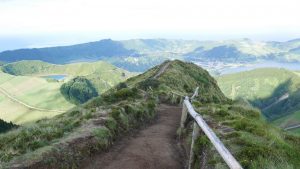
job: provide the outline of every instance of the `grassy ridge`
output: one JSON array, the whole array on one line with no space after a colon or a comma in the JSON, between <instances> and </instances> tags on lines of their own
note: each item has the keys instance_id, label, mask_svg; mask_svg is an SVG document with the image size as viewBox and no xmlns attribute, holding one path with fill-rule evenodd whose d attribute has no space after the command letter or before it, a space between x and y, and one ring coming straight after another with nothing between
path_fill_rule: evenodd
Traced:
<instances>
[{"instance_id":1,"label":"grassy ridge","mask_svg":"<svg viewBox=\"0 0 300 169\"><path fill-rule=\"evenodd\" d=\"M219 88L215 80L204 70L193 64L179 61L172 61L164 73L156 79L152 78L166 63L155 67L144 73L129 79L125 82L103 93L101 97L94 98L87 103L52 119L42 120L30 126L24 126L15 131L0 135L0 160L8 165L28 163L28 161L39 161L39 166L50 166L54 168L77 168L84 156L89 156L96 151L101 151L108 148L117 136L128 131L146 120L155 117L154 109L156 104L163 101L179 103L181 97L174 96L172 92L188 95L198 85L200 89L200 94L194 103L195 108L204 115L204 118L210 122L209 124L242 165L246 168L294 168L300 165L300 138L283 132L267 123L262 117L260 112L244 103L236 103L226 98ZM218 157L204 135L197 140L195 152L197 158L194 168L199 168L199 161L202 157L203 153L207 152L208 165L212 168L225 168L224 162ZM188 141L192 132L188 129L182 132ZM186 127L191 128L193 124L191 120ZM224 130L224 127L231 130Z\"/></svg>"},{"instance_id":2,"label":"grassy ridge","mask_svg":"<svg viewBox=\"0 0 300 169\"><path fill-rule=\"evenodd\" d=\"M41 120L31 125L22 127L15 131L10 132L0 136L1 149L0 160L4 162L13 161L19 163L27 160L31 161L33 157L43 157L43 151L51 152L55 151L57 143L63 142L70 137L73 139L79 137L81 140L84 133L85 138L90 138L87 134L98 141L90 146L87 139L85 149L80 152L80 154L92 152L95 149L99 150L104 149L113 141L112 138L139 124L139 122L155 117L154 108L159 98L163 100L172 100L169 90L180 93L189 94L194 85L202 85L201 91L205 92L208 88L211 93L205 94L203 101L207 102L227 100L222 93L218 93L219 90L216 84L210 86L210 83L214 82L213 78L209 77L207 72L193 64L186 64L182 62L177 61L172 63L163 75L157 79L157 85L153 85L152 78L160 68L160 65L145 73L129 79L124 85L120 85L104 93L99 97L93 99L87 103L78 107L72 111L67 112L52 119ZM66 158L71 159L75 158L78 152L66 153L71 150L67 148L63 151L59 151L62 159ZM191 70L193 74L187 75L186 82L180 80L177 76L181 76L185 73L185 69ZM78 158L77 161L64 161L69 164L64 163L64 167L72 165L73 166L78 165ZM55 159L51 164L60 164ZM10 141L17 136L20 139ZM14 148L14 153L9 151ZM98 123L101 126L93 126ZM37 138L33 140L28 138ZM71 143L75 141L67 141ZM149 87L153 88L150 91ZM177 83L181 81L181 84Z\"/></svg>"}]
</instances>

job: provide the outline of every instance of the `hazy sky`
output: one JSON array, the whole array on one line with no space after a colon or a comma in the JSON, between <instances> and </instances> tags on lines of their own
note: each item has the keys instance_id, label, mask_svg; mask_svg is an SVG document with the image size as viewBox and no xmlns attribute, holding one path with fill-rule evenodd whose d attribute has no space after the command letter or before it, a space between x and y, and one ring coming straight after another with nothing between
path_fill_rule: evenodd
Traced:
<instances>
[{"instance_id":1,"label":"hazy sky","mask_svg":"<svg viewBox=\"0 0 300 169\"><path fill-rule=\"evenodd\" d=\"M69 43L76 43L82 41L98 40L104 38L122 39L139 38L155 38L159 37L164 38L197 39L203 40L210 39L220 39L249 38L261 40L285 40L300 37L300 0L0 0L0 46L7 44L2 41L16 42L16 44L37 45L51 45Z\"/></svg>"}]
</instances>

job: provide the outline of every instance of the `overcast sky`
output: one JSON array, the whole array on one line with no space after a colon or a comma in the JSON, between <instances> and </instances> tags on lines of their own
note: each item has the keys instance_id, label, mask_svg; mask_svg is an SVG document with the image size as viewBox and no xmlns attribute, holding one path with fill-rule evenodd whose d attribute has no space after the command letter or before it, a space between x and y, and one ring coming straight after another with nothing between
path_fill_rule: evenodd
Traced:
<instances>
[{"instance_id":1,"label":"overcast sky","mask_svg":"<svg viewBox=\"0 0 300 169\"><path fill-rule=\"evenodd\" d=\"M0 45L4 45L4 41L30 45L51 45L67 43L75 43L83 41L97 40L104 38L122 39L141 38L171 38L208 40L223 39L248 38L260 40L286 40L300 37L300 1L298 0L0 0Z\"/></svg>"}]
</instances>

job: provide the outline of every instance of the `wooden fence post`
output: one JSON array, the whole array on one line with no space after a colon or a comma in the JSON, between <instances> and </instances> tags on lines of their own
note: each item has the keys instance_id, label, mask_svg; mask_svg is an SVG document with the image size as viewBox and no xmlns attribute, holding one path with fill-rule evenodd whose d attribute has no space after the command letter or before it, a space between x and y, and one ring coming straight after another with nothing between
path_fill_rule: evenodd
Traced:
<instances>
[{"instance_id":1,"label":"wooden fence post","mask_svg":"<svg viewBox=\"0 0 300 169\"><path fill-rule=\"evenodd\" d=\"M183 101L182 113L181 117L180 126L179 138L181 138L182 132L185 126L185 123L187 118L188 110L184 102ZM184 98L188 100L189 99L187 96Z\"/></svg>"},{"instance_id":2,"label":"wooden fence post","mask_svg":"<svg viewBox=\"0 0 300 169\"><path fill-rule=\"evenodd\" d=\"M197 123L194 121L193 127L192 140L190 151L189 160L189 164L188 169L191 169L194 162L194 150L195 140L199 137L200 131L200 129Z\"/></svg>"}]
</instances>

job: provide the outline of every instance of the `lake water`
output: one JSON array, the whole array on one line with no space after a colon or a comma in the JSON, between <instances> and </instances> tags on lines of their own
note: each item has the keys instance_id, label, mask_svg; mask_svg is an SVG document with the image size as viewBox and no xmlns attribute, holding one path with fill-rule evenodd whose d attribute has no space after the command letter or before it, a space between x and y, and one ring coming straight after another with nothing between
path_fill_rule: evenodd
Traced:
<instances>
[{"instance_id":1,"label":"lake water","mask_svg":"<svg viewBox=\"0 0 300 169\"><path fill-rule=\"evenodd\" d=\"M243 66L235 67L222 70L222 74L228 74L240 72L245 71L247 71L259 68L282 68L290 70L294 70L294 71L298 70L299 72L300 68L300 63L291 63L269 62L260 62L262 63L250 64Z\"/></svg>"},{"instance_id":2,"label":"lake water","mask_svg":"<svg viewBox=\"0 0 300 169\"><path fill-rule=\"evenodd\" d=\"M253 63L234 63L214 62L196 62L196 64L208 70L213 74L217 74L219 75L235 73L245 71L247 71L259 68L282 68L290 70L294 70L300 71L300 63L289 63L283 62L265 61L261 61L263 62Z\"/></svg>"},{"instance_id":3,"label":"lake water","mask_svg":"<svg viewBox=\"0 0 300 169\"><path fill-rule=\"evenodd\" d=\"M63 80L68 76L66 75L50 75L48 76L43 76L44 78L58 80Z\"/></svg>"}]
</instances>

